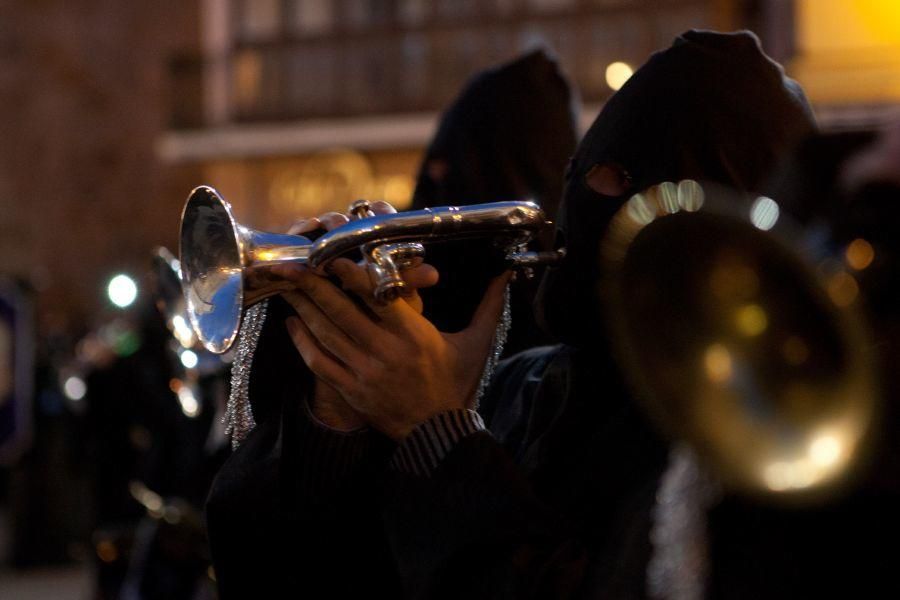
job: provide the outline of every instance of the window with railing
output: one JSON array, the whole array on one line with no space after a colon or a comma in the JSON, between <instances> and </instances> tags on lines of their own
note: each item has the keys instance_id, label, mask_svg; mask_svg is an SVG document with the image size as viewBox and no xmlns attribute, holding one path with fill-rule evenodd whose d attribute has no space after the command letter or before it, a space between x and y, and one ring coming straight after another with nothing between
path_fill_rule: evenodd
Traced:
<instances>
[{"instance_id":1,"label":"window with railing","mask_svg":"<svg viewBox=\"0 0 900 600\"><path fill-rule=\"evenodd\" d=\"M209 61L223 61L228 76L218 80L228 100L228 121L254 122L439 110L457 93L468 77L482 68L508 60L540 44L551 48L587 102L601 102L613 92L605 76L607 66L617 60L636 66L644 62L651 52L666 45L685 28L711 26L711 1L672 0L222 0L229 3L230 45L221 56L207 57L201 69L181 69L182 73L194 74L210 67Z\"/></svg>"}]
</instances>

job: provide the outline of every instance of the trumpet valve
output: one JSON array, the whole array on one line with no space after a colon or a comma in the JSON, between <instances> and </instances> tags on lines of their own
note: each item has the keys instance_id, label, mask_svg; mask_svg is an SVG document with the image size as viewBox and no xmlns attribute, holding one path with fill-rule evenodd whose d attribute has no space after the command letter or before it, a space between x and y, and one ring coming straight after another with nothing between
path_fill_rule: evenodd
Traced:
<instances>
[{"instance_id":1,"label":"trumpet valve","mask_svg":"<svg viewBox=\"0 0 900 600\"><path fill-rule=\"evenodd\" d=\"M349 209L350 214L357 220L375 216L374 212L372 212L370 207L371 205L369 201L364 199L358 199L350 204Z\"/></svg>"},{"instance_id":2,"label":"trumpet valve","mask_svg":"<svg viewBox=\"0 0 900 600\"><path fill-rule=\"evenodd\" d=\"M370 277L375 288L374 293L377 301L385 303L393 300L400 296L406 284L402 277L402 271L421 265L424 260L425 249L422 244L411 242L402 242L378 245L364 253L368 264Z\"/></svg>"}]
</instances>

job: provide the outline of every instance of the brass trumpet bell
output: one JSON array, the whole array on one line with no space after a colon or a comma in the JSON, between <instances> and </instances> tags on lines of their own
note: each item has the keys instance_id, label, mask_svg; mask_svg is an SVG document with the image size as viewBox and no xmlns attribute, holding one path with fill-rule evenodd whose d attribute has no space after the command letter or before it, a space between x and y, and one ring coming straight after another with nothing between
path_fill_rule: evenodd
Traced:
<instances>
[{"instance_id":1,"label":"brass trumpet bell","mask_svg":"<svg viewBox=\"0 0 900 600\"><path fill-rule=\"evenodd\" d=\"M600 289L621 361L650 413L673 437L687 441L726 486L741 492L799 498L838 488L859 467L876 413L879 397L869 337L854 306L858 299L835 285L851 276L835 266L826 271L814 245L796 249L801 236L786 221L773 200L760 197L751 203L729 190L687 182L662 184L631 198L615 216L602 247L605 277Z\"/></svg>"},{"instance_id":2,"label":"brass trumpet bell","mask_svg":"<svg viewBox=\"0 0 900 600\"><path fill-rule=\"evenodd\" d=\"M201 343L211 352L222 353L229 349L237 336L244 309L265 298L289 289L288 283L266 272L265 267L286 263L303 264L320 271L332 260L357 249L361 250L374 285L376 298L382 302L396 298L404 286L401 270L422 263L424 252L423 242L470 237L487 237L508 250L507 259L511 267L528 267L557 260L561 254L524 251L523 246L549 224L540 208L529 201L498 202L460 207L443 207L376 216L367 211L367 202L359 201L350 208L356 219L312 241L302 236L267 233L246 228L235 220L230 206L212 187L200 186L191 192L182 215L180 241L182 283L191 323Z\"/></svg>"}]
</instances>

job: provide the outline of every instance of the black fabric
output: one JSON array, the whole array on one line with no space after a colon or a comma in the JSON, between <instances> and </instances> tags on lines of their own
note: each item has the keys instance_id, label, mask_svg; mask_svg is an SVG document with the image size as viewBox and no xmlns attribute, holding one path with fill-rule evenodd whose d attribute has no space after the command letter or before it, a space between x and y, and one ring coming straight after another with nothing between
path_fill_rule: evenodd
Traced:
<instances>
[{"instance_id":1,"label":"black fabric","mask_svg":"<svg viewBox=\"0 0 900 600\"><path fill-rule=\"evenodd\" d=\"M649 514L658 478L665 464L666 446L627 397L611 363L563 345L532 350L500 364L489 401L482 408L494 437L479 433L465 438L428 479L392 473L385 487L386 524L399 570L411 598L640 598L644 596L644 567L649 557Z\"/></svg>"},{"instance_id":2,"label":"black fabric","mask_svg":"<svg viewBox=\"0 0 900 600\"><path fill-rule=\"evenodd\" d=\"M566 245L568 256L560 267L548 269L538 296L538 317L559 340L578 345L591 345L602 330L594 286L599 277L596 256L599 242L612 215L631 194L660 182L689 178L725 184L747 191L760 191L776 167L813 128L811 115L800 87L761 51L758 39L749 32L726 34L691 30L677 38L671 48L654 54L608 102L584 137L570 165L558 221L557 245ZM631 176L631 190L620 197L604 197L587 186L584 176L597 164L616 164Z\"/></svg>"},{"instance_id":3,"label":"black fabric","mask_svg":"<svg viewBox=\"0 0 900 600\"><path fill-rule=\"evenodd\" d=\"M220 574L224 598L263 594L251 586L253 572L270 581L306 590L331 577L343 587L333 597L356 587L359 596L398 597L400 581L406 596L420 598L641 598L645 596L645 571L650 552L649 517L668 448L629 396L606 344L593 325L594 251L607 219L622 198L604 198L586 188L583 175L597 162L618 161L632 173L636 186L689 177L722 181L748 190L761 183L777 158L811 127L800 93L762 53L752 35L691 32L679 38L671 49L658 54L610 101L575 154L567 184L560 230L570 250L569 263L550 278L544 306L555 333L575 344L531 351L502 364L481 409L496 439L481 433L465 438L427 480L389 472L374 452L336 488L327 506L309 511L305 490L298 485L294 501L284 507L280 473L295 473L300 462L314 458L299 445L288 453L288 429L280 430L268 416L223 471L211 496L209 515L216 566L230 570ZM266 386L256 372L251 383L258 391ZM381 487L380 498L371 494L375 480ZM281 451L277 451L278 431L284 431ZM265 411L254 401L258 421ZM244 524L240 517L248 511L254 515ZM274 367L275 382L286 375ZM270 325L283 329L283 318Z\"/></svg>"},{"instance_id":4,"label":"black fabric","mask_svg":"<svg viewBox=\"0 0 900 600\"><path fill-rule=\"evenodd\" d=\"M778 505L729 496L710 512L712 568L710 584L713 597L741 599L762 598L891 598L900 596L900 581L895 574L900 554L896 540L900 537L900 514L896 508L900 499L900 382L895 375L900 369L900 261L900 232L895 214L900 195L900 187L871 174L849 189L841 179L846 166L862 153L876 148L871 131L815 135L799 148L778 185L775 197L804 223L826 228L837 257L853 239L864 238L874 246L875 258L865 270L853 272L860 289L860 308L873 336L873 357L881 382L882 411L871 428L866 442L868 459L854 467L852 483L843 494L813 506Z\"/></svg>"},{"instance_id":5,"label":"black fabric","mask_svg":"<svg viewBox=\"0 0 900 600\"><path fill-rule=\"evenodd\" d=\"M558 245L566 245L569 256L560 268L550 270L543 281L540 312L552 332L570 345L521 354L502 366L482 410L504 453L486 436L467 437L427 481L395 479L387 487L386 505L388 529L401 573L412 597L561 597L644 598L647 567L650 554L650 513L669 447L648 422L624 385L604 335L593 288L599 277L596 251L610 217L630 194L662 181L690 178L727 184L748 191L760 190L778 164L814 126L801 91L760 50L758 40L750 33L722 34L693 31L680 36L672 47L653 56L606 105L571 160L559 220ZM584 177L597 163L624 167L631 179L631 191L618 197L603 196L589 188Z\"/></svg>"},{"instance_id":6,"label":"black fabric","mask_svg":"<svg viewBox=\"0 0 900 600\"><path fill-rule=\"evenodd\" d=\"M577 136L577 126L571 89L555 61L540 50L475 76L443 115L437 132L424 156L413 197L413 209L447 205L462 205L511 200L532 199L542 206L549 218L554 219L560 200L565 166L575 147ZM442 278L434 288L421 291L425 306L425 315L442 331L455 332L467 327L490 279L503 271L503 255L490 240L466 240L429 245L426 260L438 268ZM538 282L520 278L512 286L511 297L513 324L507 343L507 355L548 342L548 338L536 327L531 306ZM542 242L549 244L552 232L548 231Z\"/></svg>"},{"instance_id":7,"label":"black fabric","mask_svg":"<svg viewBox=\"0 0 900 600\"><path fill-rule=\"evenodd\" d=\"M375 475L387 461L394 445L374 431L346 434L325 430L311 421L303 404L309 396L313 378L289 338L283 321L294 312L281 297L271 298L254 360L250 383L250 400L257 426L220 469L207 499L206 512L212 557L221 599L280 598L294 590L316 590L321 597L360 597L374 587L392 596L397 596L396 570L389 556L377 506L365 500L373 495ZM349 577L345 566L353 565L353 577Z\"/></svg>"},{"instance_id":8,"label":"black fabric","mask_svg":"<svg viewBox=\"0 0 900 600\"><path fill-rule=\"evenodd\" d=\"M305 411L296 409L299 403L283 398L283 414L261 421L221 469L207 503L207 517L213 561L221 599L278 598L312 593L314 597L354 598L367 596L375 588L389 598L399 595L399 581L386 542L377 505L369 501L375 488L373 465L383 465L392 447L370 432L347 435L327 431L310 422Z\"/></svg>"}]
</instances>

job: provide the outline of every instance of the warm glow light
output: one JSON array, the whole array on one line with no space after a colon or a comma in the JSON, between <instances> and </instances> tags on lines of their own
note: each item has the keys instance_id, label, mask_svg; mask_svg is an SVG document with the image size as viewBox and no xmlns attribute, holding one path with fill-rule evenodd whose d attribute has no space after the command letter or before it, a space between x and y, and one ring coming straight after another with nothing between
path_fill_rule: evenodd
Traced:
<instances>
[{"instance_id":1,"label":"warm glow light","mask_svg":"<svg viewBox=\"0 0 900 600\"><path fill-rule=\"evenodd\" d=\"M763 308L756 304L747 304L738 309L735 316L735 324L739 332L748 337L754 337L764 332L768 325L767 315Z\"/></svg>"},{"instance_id":2,"label":"warm glow light","mask_svg":"<svg viewBox=\"0 0 900 600\"><path fill-rule=\"evenodd\" d=\"M98 557L102 562L111 563L118 559L118 552L114 542L107 540L100 540L96 546L96 550Z\"/></svg>"},{"instance_id":3,"label":"warm glow light","mask_svg":"<svg viewBox=\"0 0 900 600\"><path fill-rule=\"evenodd\" d=\"M409 176L399 175L389 176L385 181L382 194L385 201L396 207L401 207L409 205L413 190L413 181Z\"/></svg>"},{"instance_id":4,"label":"warm glow light","mask_svg":"<svg viewBox=\"0 0 900 600\"><path fill-rule=\"evenodd\" d=\"M199 405L192 391L189 386L184 385L179 388L177 392L177 396L182 410L185 415L191 418L196 417L199 413Z\"/></svg>"},{"instance_id":5,"label":"warm glow light","mask_svg":"<svg viewBox=\"0 0 900 600\"><path fill-rule=\"evenodd\" d=\"M708 378L715 383L724 383L731 379L733 370L731 354L726 347L721 344L712 344L706 351L704 358L704 365Z\"/></svg>"},{"instance_id":6,"label":"warm glow light","mask_svg":"<svg viewBox=\"0 0 900 600\"><path fill-rule=\"evenodd\" d=\"M859 271L866 269L871 264L874 259L875 254L873 248L869 242L861 238L857 238L850 243L845 252L845 258L848 265L852 268Z\"/></svg>"},{"instance_id":7,"label":"warm glow light","mask_svg":"<svg viewBox=\"0 0 900 600\"><path fill-rule=\"evenodd\" d=\"M605 72L605 78L608 86L614 90L618 91L633 74L633 68L625 62L617 61L608 65Z\"/></svg>"},{"instance_id":8,"label":"warm glow light","mask_svg":"<svg viewBox=\"0 0 900 600\"><path fill-rule=\"evenodd\" d=\"M808 488L824 480L834 473L834 468L839 462L844 452L843 445L837 436L830 434L823 434L815 437L809 445L806 456L794 460L773 462L766 466L763 472L763 479L767 487L775 492Z\"/></svg>"},{"instance_id":9,"label":"warm glow light","mask_svg":"<svg viewBox=\"0 0 900 600\"><path fill-rule=\"evenodd\" d=\"M760 196L753 202L750 212L750 219L754 226L765 231L770 230L776 223L780 215L780 210L777 203L769 197Z\"/></svg>"},{"instance_id":10,"label":"warm glow light","mask_svg":"<svg viewBox=\"0 0 900 600\"><path fill-rule=\"evenodd\" d=\"M846 307L853 303L858 295L859 291L858 285L853 276L845 272L839 272L830 278L827 283L827 291L834 304L840 307Z\"/></svg>"},{"instance_id":11,"label":"warm glow light","mask_svg":"<svg viewBox=\"0 0 900 600\"><path fill-rule=\"evenodd\" d=\"M125 308L131 305L135 301L138 291L135 281L127 275L123 274L119 274L112 278L107 287L107 293L110 300L113 304L120 308Z\"/></svg>"},{"instance_id":12,"label":"warm glow light","mask_svg":"<svg viewBox=\"0 0 900 600\"><path fill-rule=\"evenodd\" d=\"M64 381L63 391L67 398L74 401L78 401L84 398L87 390L84 380L76 376L70 376Z\"/></svg>"},{"instance_id":13,"label":"warm glow light","mask_svg":"<svg viewBox=\"0 0 900 600\"><path fill-rule=\"evenodd\" d=\"M767 466L763 476L768 487L774 491L783 491L791 487L791 469L790 464L783 462L776 462Z\"/></svg>"},{"instance_id":14,"label":"warm glow light","mask_svg":"<svg viewBox=\"0 0 900 600\"><path fill-rule=\"evenodd\" d=\"M272 250L258 249L254 251L254 259L258 261L264 262L273 260L279 258L279 252Z\"/></svg>"},{"instance_id":15,"label":"warm glow light","mask_svg":"<svg viewBox=\"0 0 900 600\"><path fill-rule=\"evenodd\" d=\"M809 447L809 455L812 462L822 467L829 467L835 464L841 456L842 450L840 441L833 435L820 435L813 440Z\"/></svg>"},{"instance_id":16,"label":"warm glow light","mask_svg":"<svg viewBox=\"0 0 900 600\"><path fill-rule=\"evenodd\" d=\"M817 467L809 461L803 460L786 462L776 462L767 466L763 475L767 487L774 491L783 491L791 489L802 489L811 486L820 478Z\"/></svg>"},{"instance_id":17,"label":"warm glow light","mask_svg":"<svg viewBox=\"0 0 900 600\"><path fill-rule=\"evenodd\" d=\"M180 315L175 315L172 319L171 323L174 337L183 347L188 348L192 347L196 340L194 333L184 317Z\"/></svg>"},{"instance_id":18,"label":"warm glow light","mask_svg":"<svg viewBox=\"0 0 900 600\"><path fill-rule=\"evenodd\" d=\"M181 362L185 368L191 369L196 367L199 361L197 354L191 350L184 350L180 355Z\"/></svg>"}]
</instances>

